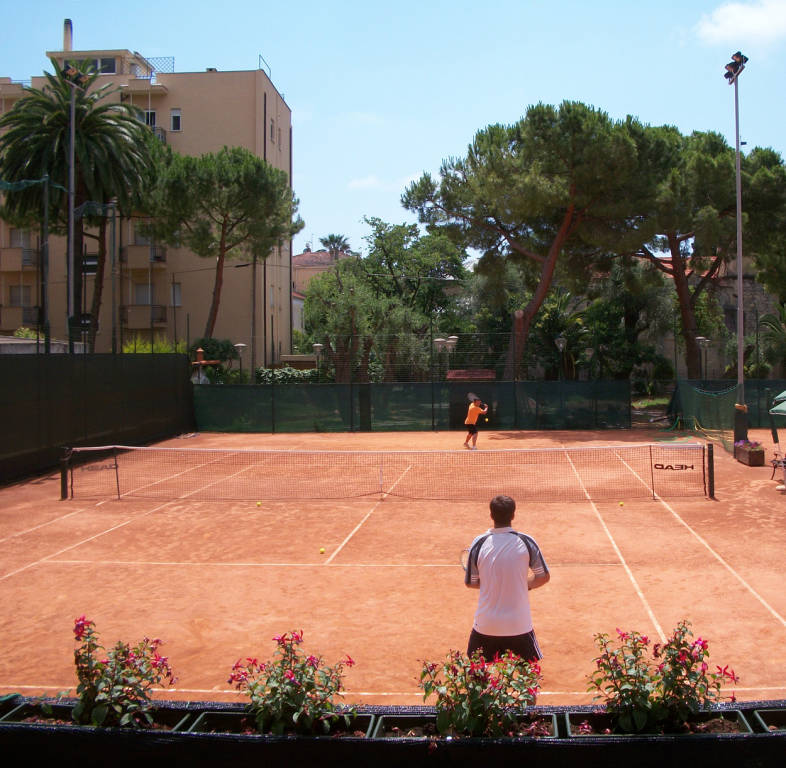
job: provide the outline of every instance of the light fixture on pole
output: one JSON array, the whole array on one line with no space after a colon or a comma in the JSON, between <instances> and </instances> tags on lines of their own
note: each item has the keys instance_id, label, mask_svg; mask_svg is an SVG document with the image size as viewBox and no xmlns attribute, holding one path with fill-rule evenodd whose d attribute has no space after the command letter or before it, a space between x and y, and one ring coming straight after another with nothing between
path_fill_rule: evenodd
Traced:
<instances>
[{"instance_id":1,"label":"light fixture on pole","mask_svg":"<svg viewBox=\"0 0 786 768\"><path fill-rule=\"evenodd\" d=\"M559 367L559 376L562 380L563 370L563 354L566 344L566 339L562 336L558 336L555 340L555 344L558 349L560 354Z\"/></svg>"},{"instance_id":2,"label":"light fixture on pole","mask_svg":"<svg viewBox=\"0 0 786 768\"><path fill-rule=\"evenodd\" d=\"M233 345L237 351L239 359L239 364L240 378L242 383L243 361L243 352L247 345L243 343L237 343Z\"/></svg>"},{"instance_id":3,"label":"light fixture on pole","mask_svg":"<svg viewBox=\"0 0 786 768\"><path fill-rule=\"evenodd\" d=\"M738 51L732 55L732 61L726 65L724 76L734 87L736 156L736 231L737 249L736 260L738 301L737 310L737 401L735 405L734 428L734 442L747 439L747 408L745 404L744 381L744 313L743 290L742 239L741 167L739 117L738 79L749 59Z\"/></svg>"},{"instance_id":4,"label":"light fixture on pole","mask_svg":"<svg viewBox=\"0 0 786 768\"><path fill-rule=\"evenodd\" d=\"M696 341L700 346L703 352L703 362L701 372L702 374L700 378L706 383L708 378L707 363L707 350L711 343L711 339L701 336L696 337Z\"/></svg>"},{"instance_id":5,"label":"light fixture on pole","mask_svg":"<svg viewBox=\"0 0 786 768\"><path fill-rule=\"evenodd\" d=\"M317 383L319 383L320 371L320 360L321 354L324 348L324 345L320 343L313 343L312 348L316 358L317 378Z\"/></svg>"},{"instance_id":6,"label":"light fixture on pole","mask_svg":"<svg viewBox=\"0 0 786 768\"><path fill-rule=\"evenodd\" d=\"M74 214L75 180L75 98L76 90L84 91L83 85L89 79L72 65L68 64L62 70L63 80L70 88L70 94L68 168L68 227L67 250L67 326L69 342L69 351L73 352L73 339L72 326L75 321L74 316L78 308L74 306L75 273L74 244Z\"/></svg>"}]
</instances>

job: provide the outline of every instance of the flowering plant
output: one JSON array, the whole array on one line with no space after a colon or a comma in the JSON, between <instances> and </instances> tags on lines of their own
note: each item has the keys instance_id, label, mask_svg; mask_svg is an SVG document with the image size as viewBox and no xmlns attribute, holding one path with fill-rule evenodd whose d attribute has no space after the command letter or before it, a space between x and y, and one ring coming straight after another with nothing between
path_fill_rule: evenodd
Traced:
<instances>
[{"instance_id":1,"label":"flowering plant","mask_svg":"<svg viewBox=\"0 0 786 768\"><path fill-rule=\"evenodd\" d=\"M689 622L682 619L664 644L654 644L650 650L649 638L635 631L625 632L617 629L616 645L606 634L596 634L595 639L601 654L595 659L596 671L590 677L590 689L600 693L594 698L603 700L606 711L612 715L616 730L631 733L646 731L678 731L687 718L701 708L721 698L721 686L724 681L738 683L738 676L726 666L717 668L717 672L710 672L708 662L708 642L700 637L693 641Z\"/></svg>"},{"instance_id":2,"label":"flowering plant","mask_svg":"<svg viewBox=\"0 0 786 768\"><path fill-rule=\"evenodd\" d=\"M763 446L760 441L750 441L746 439L742 439L734 443L734 446L740 448L745 448L750 450L759 449Z\"/></svg>"},{"instance_id":3,"label":"flowering plant","mask_svg":"<svg viewBox=\"0 0 786 768\"><path fill-rule=\"evenodd\" d=\"M261 662L251 657L236 662L228 681L250 698L249 710L255 717L257 730L264 733L282 734L286 731L308 734L320 731L326 733L341 720L348 726L355 713L354 707L340 707L334 702L335 696L342 696L344 667L351 667L356 662L349 656L332 666L326 665L321 657L304 654L299 648L303 640L302 630L273 637L277 645L274 661Z\"/></svg>"},{"instance_id":4,"label":"flowering plant","mask_svg":"<svg viewBox=\"0 0 786 768\"><path fill-rule=\"evenodd\" d=\"M529 662L510 652L487 663L479 650L469 657L457 651L450 651L441 666L430 662L423 662L419 685L424 691L424 701L432 694L436 694L437 728L441 734L480 736L495 736L509 734L522 714L522 709L535 703L542 673L538 664Z\"/></svg>"},{"instance_id":5,"label":"flowering plant","mask_svg":"<svg viewBox=\"0 0 786 768\"><path fill-rule=\"evenodd\" d=\"M151 693L153 686L174 682L175 678L167 659L159 654L160 640L145 638L132 648L119 640L114 647L107 651L100 645L94 622L83 615L75 620L74 631L75 639L79 644L74 653L78 683L76 692L79 700L72 711L72 717L77 723L108 726L149 725L153 723Z\"/></svg>"}]
</instances>

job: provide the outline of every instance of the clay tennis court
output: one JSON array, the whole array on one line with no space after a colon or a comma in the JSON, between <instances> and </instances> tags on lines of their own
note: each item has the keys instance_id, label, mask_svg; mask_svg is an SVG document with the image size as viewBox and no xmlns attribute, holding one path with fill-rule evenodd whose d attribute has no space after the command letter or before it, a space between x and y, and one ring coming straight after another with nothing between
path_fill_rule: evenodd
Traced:
<instances>
[{"instance_id":1,"label":"clay tennis court","mask_svg":"<svg viewBox=\"0 0 786 768\"><path fill-rule=\"evenodd\" d=\"M477 593L464 587L459 552L489 524L487 501L423 501L377 496L346 498L197 501L192 499L122 498L60 500L60 475L54 473L0 489L0 632L0 693L51 694L74 687L72 625L78 615L93 619L105 645L159 636L179 681L160 695L167 699L238 701L226 681L233 663L242 656L271 657L273 636L292 629L304 630L304 649L333 662L349 653L357 664L346 672L347 701L368 704L420 704L420 660L440 660L450 648L465 650ZM514 524L537 539L551 571L551 583L531 594L536 632L544 653L542 705L590 703L585 676L593 670L594 633L634 628L659 642L683 617L691 620L695 635L709 639L712 664L731 665L741 678L735 693L740 700L786 699L786 592L782 585L782 561L786 543L786 499L776 490L770 467L746 467L718 447L715 451L715 500L702 495L596 500L584 493L577 501L520 504ZM345 451L459 450L463 434L453 432L282 435L202 434L168 440L160 445L178 447ZM692 434L628 430L616 432L480 432L478 460L484 450L700 441ZM771 439L767 430L751 430L750 438L762 440L771 457ZM329 478L337 487L352 480L349 472L335 470ZM556 477L554 468L543 467L543 477Z\"/></svg>"}]
</instances>

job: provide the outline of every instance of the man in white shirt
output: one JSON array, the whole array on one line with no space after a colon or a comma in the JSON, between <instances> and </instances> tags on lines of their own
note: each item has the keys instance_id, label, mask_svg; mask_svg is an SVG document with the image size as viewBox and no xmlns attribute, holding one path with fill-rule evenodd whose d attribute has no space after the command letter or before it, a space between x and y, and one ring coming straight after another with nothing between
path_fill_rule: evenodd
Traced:
<instances>
[{"instance_id":1,"label":"man in white shirt","mask_svg":"<svg viewBox=\"0 0 786 768\"><path fill-rule=\"evenodd\" d=\"M468 656L481 647L486 660L492 660L496 654L502 655L509 650L529 661L538 661L542 656L533 628L528 591L546 584L551 577L538 545L530 536L515 530L511 527L516 507L515 500L501 494L489 502L493 527L474 539L470 548L465 577L465 586L481 590L467 649Z\"/></svg>"}]
</instances>

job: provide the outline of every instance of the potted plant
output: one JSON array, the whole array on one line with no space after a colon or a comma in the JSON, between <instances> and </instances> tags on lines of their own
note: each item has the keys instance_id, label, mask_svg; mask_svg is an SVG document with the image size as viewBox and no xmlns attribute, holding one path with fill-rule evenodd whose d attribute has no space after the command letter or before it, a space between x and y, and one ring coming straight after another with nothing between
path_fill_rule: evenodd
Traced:
<instances>
[{"instance_id":1,"label":"potted plant","mask_svg":"<svg viewBox=\"0 0 786 768\"><path fill-rule=\"evenodd\" d=\"M635 631L624 632L618 629L614 641L606 633L594 636L600 652L595 659L596 670L590 677L590 690L598 691L595 700L602 700L603 707L596 717L575 713L566 715L568 734L575 735L606 733L711 733L721 731L750 731L750 727L739 711L710 709L721 697L721 686L723 682L736 683L739 679L727 665L711 672L708 663L708 642L700 637L694 640L688 620L681 620L665 643L650 645L649 637Z\"/></svg>"},{"instance_id":2,"label":"potted plant","mask_svg":"<svg viewBox=\"0 0 786 768\"><path fill-rule=\"evenodd\" d=\"M375 733L377 737L417 736L474 737L535 737L556 735L555 718L551 715L546 716L526 711L535 704L541 677L540 666L536 663L531 663L510 652L487 662L479 650L469 657L457 651L450 651L442 664L423 662L419 686L424 690L424 700L436 695L435 715L405 715L380 717Z\"/></svg>"},{"instance_id":3,"label":"potted plant","mask_svg":"<svg viewBox=\"0 0 786 768\"><path fill-rule=\"evenodd\" d=\"M203 713L190 728L191 732L228 730L232 732L282 735L287 733L312 736L332 734L342 731L351 736L364 736L371 725L372 716L358 716L355 707L346 707L336 702L336 698L342 696L344 668L353 666L355 662L349 655L332 666L326 664L322 657L304 653L300 648L303 641L303 630L289 632L273 638L276 643L274 660L261 662L255 657L238 660L233 667L228 681L250 699L245 714L209 712Z\"/></svg>"},{"instance_id":4,"label":"potted plant","mask_svg":"<svg viewBox=\"0 0 786 768\"><path fill-rule=\"evenodd\" d=\"M764 466L765 452L761 443L757 441L751 441L744 439L734 443L734 455L737 460L742 463L751 466Z\"/></svg>"},{"instance_id":5,"label":"potted plant","mask_svg":"<svg viewBox=\"0 0 786 768\"><path fill-rule=\"evenodd\" d=\"M174 683L175 678L167 658L159 654L160 640L145 638L132 647L127 643L119 641L107 651L101 644L93 622L83 615L75 620L74 634L77 645L74 656L78 682L75 701L66 699L68 691L63 691L56 700L26 701L6 716L4 722L25 720L29 722L45 722L53 720L91 726L144 728L157 725L169 728L181 725L187 713L173 709L157 721L155 705L150 695L154 687Z\"/></svg>"}]
</instances>

